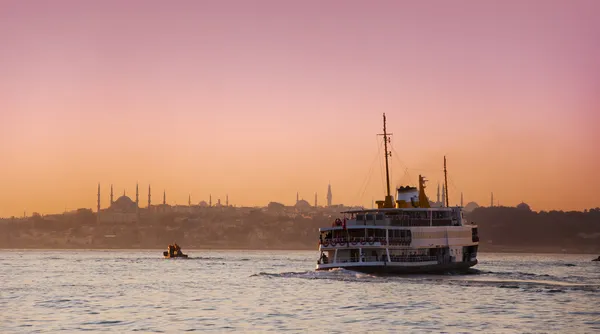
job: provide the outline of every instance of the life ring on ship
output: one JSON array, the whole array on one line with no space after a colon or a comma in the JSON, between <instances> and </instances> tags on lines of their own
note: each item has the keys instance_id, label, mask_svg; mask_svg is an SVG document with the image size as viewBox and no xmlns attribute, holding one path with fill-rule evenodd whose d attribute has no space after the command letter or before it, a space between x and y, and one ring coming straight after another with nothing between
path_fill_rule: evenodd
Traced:
<instances>
[{"instance_id":1,"label":"life ring on ship","mask_svg":"<svg viewBox=\"0 0 600 334\"><path fill-rule=\"evenodd\" d=\"M366 243L366 242L363 238L360 242L361 245L365 245Z\"/></svg>"},{"instance_id":2,"label":"life ring on ship","mask_svg":"<svg viewBox=\"0 0 600 334\"><path fill-rule=\"evenodd\" d=\"M369 237L368 242L371 246L372 245L374 244L374 238L373 237Z\"/></svg>"},{"instance_id":3,"label":"life ring on ship","mask_svg":"<svg viewBox=\"0 0 600 334\"><path fill-rule=\"evenodd\" d=\"M336 243L333 239L330 244L332 247L337 245L336 244Z\"/></svg>"},{"instance_id":4,"label":"life ring on ship","mask_svg":"<svg viewBox=\"0 0 600 334\"><path fill-rule=\"evenodd\" d=\"M355 239L352 239L351 244L353 245L357 245L358 243L359 242Z\"/></svg>"},{"instance_id":5,"label":"life ring on ship","mask_svg":"<svg viewBox=\"0 0 600 334\"><path fill-rule=\"evenodd\" d=\"M329 242L327 241L326 241L321 244L325 247L328 247L329 246Z\"/></svg>"}]
</instances>

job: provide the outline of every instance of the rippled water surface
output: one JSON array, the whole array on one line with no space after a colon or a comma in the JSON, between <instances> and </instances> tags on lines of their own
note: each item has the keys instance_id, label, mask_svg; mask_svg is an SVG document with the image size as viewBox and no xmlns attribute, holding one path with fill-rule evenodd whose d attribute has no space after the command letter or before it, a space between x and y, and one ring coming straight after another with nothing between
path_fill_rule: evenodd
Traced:
<instances>
[{"instance_id":1,"label":"rippled water surface","mask_svg":"<svg viewBox=\"0 0 600 334\"><path fill-rule=\"evenodd\" d=\"M369 332L535 332L585 333L600 332L600 262L591 262L592 255L479 254L480 263L470 275L378 277L341 270L314 272L317 252L215 251L189 251L190 260L164 260L160 250L152 251L0 251L0 332L71 332L84 330L122 332L244 331L261 332L269 331Z\"/></svg>"}]
</instances>

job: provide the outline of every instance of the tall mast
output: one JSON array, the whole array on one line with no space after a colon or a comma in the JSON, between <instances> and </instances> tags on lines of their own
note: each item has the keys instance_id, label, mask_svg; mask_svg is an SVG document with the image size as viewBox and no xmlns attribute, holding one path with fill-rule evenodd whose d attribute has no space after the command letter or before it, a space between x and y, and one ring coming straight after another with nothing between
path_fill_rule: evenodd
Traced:
<instances>
[{"instance_id":1,"label":"tall mast","mask_svg":"<svg viewBox=\"0 0 600 334\"><path fill-rule=\"evenodd\" d=\"M388 156L391 156L391 152L388 151L388 145L387 145L390 140L389 135L392 135L387 133L386 124L386 117L384 112L383 117L383 127L384 147L385 166L386 168L386 187L387 191L385 199L382 203L378 201L378 206L385 208L394 208L393 198L390 193L389 168Z\"/></svg>"},{"instance_id":2,"label":"tall mast","mask_svg":"<svg viewBox=\"0 0 600 334\"><path fill-rule=\"evenodd\" d=\"M446 204L445 202L446 207L449 207L448 189L447 176L446 162L446 158L444 155L444 168L445 186L445 190Z\"/></svg>"},{"instance_id":3,"label":"tall mast","mask_svg":"<svg viewBox=\"0 0 600 334\"><path fill-rule=\"evenodd\" d=\"M385 157L386 175L387 196L388 198L390 195L389 170L388 163L388 158L391 154L391 152L388 152L387 144L388 142L388 136L386 130L386 117L384 112L383 117L383 128L384 134L383 132L384 140Z\"/></svg>"}]
</instances>

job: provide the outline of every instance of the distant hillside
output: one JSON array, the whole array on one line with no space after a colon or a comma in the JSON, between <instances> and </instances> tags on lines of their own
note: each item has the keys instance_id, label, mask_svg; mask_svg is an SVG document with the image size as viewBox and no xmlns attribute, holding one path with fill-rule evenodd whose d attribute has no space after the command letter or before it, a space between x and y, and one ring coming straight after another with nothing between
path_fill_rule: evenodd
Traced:
<instances>
[{"instance_id":1,"label":"distant hillside","mask_svg":"<svg viewBox=\"0 0 600 334\"><path fill-rule=\"evenodd\" d=\"M564 212L560 211L540 212L531 211L527 208L499 207L480 207L467 214L468 220L476 223L479 227L481 249L489 251L514 251L563 252L590 253L595 254L600 253L600 208L592 209L585 212Z\"/></svg>"},{"instance_id":2,"label":"distant hillside","mask_svg":"<svg viewBox=\"0 0 600 334\"><path fill-rule=\"evenodd\" d=\"M299 249L316 250L319 226L330 226L331 222L337 215L333 213L318 213L310 216L273 211L253 210L208 210L196 214L174 213L144 217L140 223L96 223L95 214L88 210L83 210L72 215L58 215L51 217L35 216L25 220L0 220L0 248L47 248L80 249L84 248L99 249L130 248L164 249L169 243L178 242L185 250L195 248L232 249ZM499 207L485 208L479 207L466 216L479 226L480 252L557 252L600 254L600 209L594 209L587 212L533 212L524 207L518 208Z\"/></svg>"}]
</instances>

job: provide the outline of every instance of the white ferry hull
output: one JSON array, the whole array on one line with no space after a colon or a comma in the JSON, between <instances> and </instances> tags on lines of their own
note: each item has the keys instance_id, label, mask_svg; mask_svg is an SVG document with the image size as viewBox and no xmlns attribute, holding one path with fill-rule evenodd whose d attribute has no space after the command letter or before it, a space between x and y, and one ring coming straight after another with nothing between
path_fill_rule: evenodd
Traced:
<instances>
[{"instance_id":1,"label":"white ferry hull","mask_svg":"<svg viewBox=\"0 0 600 334\"><path fill-rule=\"evenodd\" d=\"M381 262L377 263L355 263L333 264L318 264L316 270L323 271L339 268L369 274L392 275L417 274L434 274L457 273L466 272L470 268L476 265L478 263L477 259L472 261L448 263L440 264L435 262L423 263L409 263L405 264L385 263Z\"/></svg>"}]
</instances>

